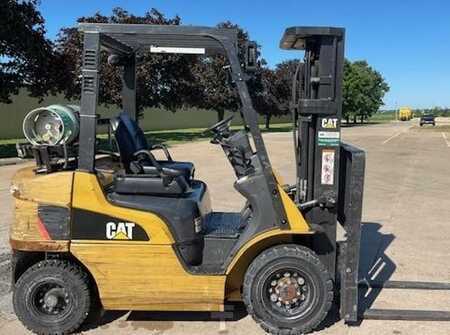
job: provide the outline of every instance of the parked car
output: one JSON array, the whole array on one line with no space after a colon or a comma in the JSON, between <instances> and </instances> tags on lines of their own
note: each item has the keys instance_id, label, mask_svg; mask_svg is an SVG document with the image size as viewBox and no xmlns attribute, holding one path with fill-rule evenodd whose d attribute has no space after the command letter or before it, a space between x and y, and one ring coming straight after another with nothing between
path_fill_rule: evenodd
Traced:
<instances>
[{"instance_id":1,"label":"parked car","mask_svg":"<svg viewBox=\"0 0 450 335\"><path fill-rule=\"evenodd\" d=\"M423 126L425 124L430 124L434 126L435 126L435 116L433 115L422 115L420 119L420 126Z\"/></svg>"}]
</instances>

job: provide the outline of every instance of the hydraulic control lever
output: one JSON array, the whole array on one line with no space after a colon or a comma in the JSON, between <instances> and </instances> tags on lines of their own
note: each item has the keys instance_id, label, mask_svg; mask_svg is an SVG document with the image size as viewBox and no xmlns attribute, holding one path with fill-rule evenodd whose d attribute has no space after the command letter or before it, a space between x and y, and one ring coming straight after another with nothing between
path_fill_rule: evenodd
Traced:
<instances>
[{"instance_id":1,"label":"hydraulic control lever","mask_svg":"<svg viewBox=\"0 0 450 335\"><path fill-rule=\"evenodd\" d=\"M298 206L300 210L303 210L315 207L330 209L334 208L336 205L336 196L333 191L329 193L326 193L317 199L316 199L299 204Z\"/></svg>"}]
</instances>

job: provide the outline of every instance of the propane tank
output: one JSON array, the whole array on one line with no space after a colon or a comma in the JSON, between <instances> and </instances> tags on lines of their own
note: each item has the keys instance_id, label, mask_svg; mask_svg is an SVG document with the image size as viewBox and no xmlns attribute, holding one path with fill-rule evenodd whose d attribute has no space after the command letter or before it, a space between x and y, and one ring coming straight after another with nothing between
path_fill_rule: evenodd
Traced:
<instances>
[{"instance_id":1,"label":"propane tank","mask_svg":"<svg viewBox=\"0 0 450 335\"><path fill-rule=\"evenodd\" d=\"M34 145L59 145L64 144L68 145L77 139L79 132L79 106L71 105L60 105L56 104L45 107L40 107L29 112L25 117L23 123L23 131L25 136L30 143Z\"/></svg>"}]
</instances>

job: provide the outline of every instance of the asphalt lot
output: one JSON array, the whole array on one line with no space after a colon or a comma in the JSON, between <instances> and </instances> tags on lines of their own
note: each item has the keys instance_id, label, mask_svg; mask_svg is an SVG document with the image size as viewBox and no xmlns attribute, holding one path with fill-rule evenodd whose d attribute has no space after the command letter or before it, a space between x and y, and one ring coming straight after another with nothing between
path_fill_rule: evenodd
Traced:
<instances>
[{"instance_id":1,"label":"asphalt lot","mask_svg":"<svg viewBox=\"0 0 450 335\"><path fill-rule=\"evenodd\" d=\"M440 119L437 126L448 124L448 128L434 129L430 128L420 129L416 125L418 121L343 128L343 140L363 148L367 152L365 193L364 197L361 277L399 280L450 281L450 199L449 195L450 185L450 120ZM91 334L209 334L263 334L262 330L247 316L237 314L234 321L217 321L223 315L212 315L200 313L118 313L108 312L98 324L86 326L84 332ZM206 142L196 142L173 147L171 151L177 160L191 160L196 163L197 177L209 183L214 209L219 210L240 210L243 200L232 187L234 176L220 148ZM9 192L9 180L19 166L0 167L0 207L2 214L0 218L0 334L28 334L12 313L9 290L8 231L12 216L12 202ZM331 316L319 334L409 334L450 334L450 323L430 322L362 321L359 327L348 327ZM377 308L432 309L450 310L450 294L439 292L401 291L392 290L381 292L372 306ZM294 181L293 153L291 133L268 133L265 138L273 165L289 183ZM371 292L363 299L366 306L370 304L377 292ZM379 264L371 269L373 263Z\"/></svg>"}]
</instances>

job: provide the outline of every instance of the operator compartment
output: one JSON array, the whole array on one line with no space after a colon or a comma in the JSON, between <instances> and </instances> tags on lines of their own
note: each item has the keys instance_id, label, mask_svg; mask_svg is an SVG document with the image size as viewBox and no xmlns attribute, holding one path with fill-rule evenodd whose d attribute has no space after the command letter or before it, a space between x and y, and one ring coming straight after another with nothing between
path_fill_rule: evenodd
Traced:
<instances>
[{"instance_id":1,"label":"operator compartment","mask_svg":"<svg viewBox=\"0 0 450 335\"><path fill-rule=\"evenodd\" d=\"M118 146L123 169L116 171L111 184L105 188L107 199L116 206L140 210L156 214L166 223L175 241L174 248L185 264L193 272L220 272L226 257L235 245L241 233L245 228L251 213L247 205L241 213L212 212L206 184L193 178L195 168L192 163L174 161L166 148L162 147L167 159L158 161L152 153L153 147L149 145L140 127L125 113L121 113L114 128L115 138ZM239 181L255 172L254 155L246 131L230 132L230 117L209 128L214 135L211 143L220 144L233 168Z\"/></svg>"}]
</instances>

